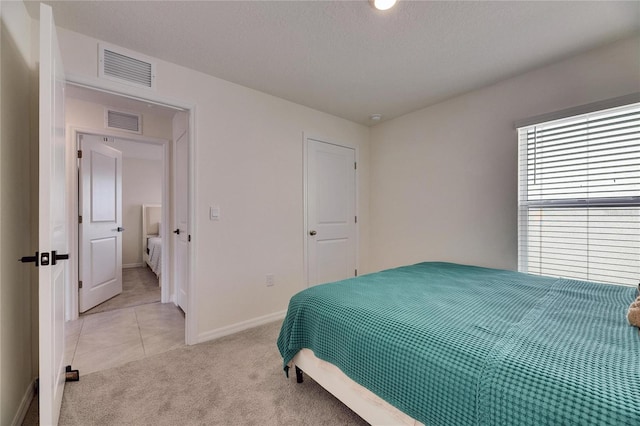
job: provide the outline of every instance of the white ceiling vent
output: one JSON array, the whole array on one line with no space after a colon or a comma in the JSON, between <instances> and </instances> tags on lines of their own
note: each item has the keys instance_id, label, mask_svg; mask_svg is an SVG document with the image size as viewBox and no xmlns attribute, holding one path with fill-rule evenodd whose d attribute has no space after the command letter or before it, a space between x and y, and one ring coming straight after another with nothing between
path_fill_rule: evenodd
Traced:
<instances>
[{"instance_id":1,"label":"white ceiling vent","mask_svg":"<svg viewBox=\"0 0 640 426\"><path fill-rule=\"evenodd\" d=\"M135 86L155 89L155 64L139 54L120 48L115 48L101 43L99 46L99 77Z\"/></svg>"},{"instance_id":2,"label":"white ceiling vent","mask_svg":"<svg viewBox=\"0 0 640 426\"><path fill-rule=\"evenodd\" d=\"M113 129L135 133L140 134L142 133L142 122L141 124L142 115L110 109L105 109L105 127L109 129Z\"/></svg>"}]
</instances>

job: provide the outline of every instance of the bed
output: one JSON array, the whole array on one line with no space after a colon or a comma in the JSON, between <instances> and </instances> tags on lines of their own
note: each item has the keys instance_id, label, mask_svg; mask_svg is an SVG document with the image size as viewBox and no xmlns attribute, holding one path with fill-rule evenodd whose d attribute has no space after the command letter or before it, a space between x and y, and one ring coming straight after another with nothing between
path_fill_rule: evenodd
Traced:
<instances>
[{"instance_id":1,"label":"bed","mask_svg":"<svg viewBox=\"0 0 640 426\"><path fill-rule=\"evenodd\" d=\"M144 262L154 273L159 278L161 274L162 244L162 239L160 235L161 223L161 205L157 204L142 204L142 236L143 258Z\"/></svg>"},{"instance_id":2,"label":"bed","mask_svg":"<svg viewBox=\"0 0 640 426\"><path fill-rule=\"evenodd\" d=\"M516 272L437 262L426 262L309 288L292 297L277 343L287 374L293 367L300 382L303 371L371 424L477 425L536 425L569 424L640 425L640 333L626 322L626 313L637 292L636 288L530 275Z\"/></svg>"}]
</instances>

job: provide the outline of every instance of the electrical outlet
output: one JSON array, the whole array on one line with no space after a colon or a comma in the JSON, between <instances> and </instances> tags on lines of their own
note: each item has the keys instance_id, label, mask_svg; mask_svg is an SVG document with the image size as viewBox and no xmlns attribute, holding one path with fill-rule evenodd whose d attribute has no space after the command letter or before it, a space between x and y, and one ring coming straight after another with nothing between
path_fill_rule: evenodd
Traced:
<instances>
[{"instance_id":1,"label":"electrical outlet","mask_svg":"<svg viewBox=\"0 0 640 426\"><path fill-rule=\"evenodd\" d=\"M266 277L266 286L270 287L273 286L274 286L275 282L274 279L274 275L272 274L267 274Z\"/></svg>"}]
</instances>

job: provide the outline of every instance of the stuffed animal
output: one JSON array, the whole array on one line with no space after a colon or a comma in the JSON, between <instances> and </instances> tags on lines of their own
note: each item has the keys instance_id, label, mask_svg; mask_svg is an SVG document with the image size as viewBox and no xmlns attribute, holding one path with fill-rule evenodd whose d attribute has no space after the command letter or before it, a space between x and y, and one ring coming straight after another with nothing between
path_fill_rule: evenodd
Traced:
<instances>
[{"instance_id":1,"label":"stuffed animal","mask_svg":"<svg viewBox=\"0 0 640 426\"><path fill-rule=\"evenodd\" d=\"M640 296L638 296L635 301L631 303L628 311L627 318L630 324L639 328L640 328Z\"/></svg>"}]
</instances>

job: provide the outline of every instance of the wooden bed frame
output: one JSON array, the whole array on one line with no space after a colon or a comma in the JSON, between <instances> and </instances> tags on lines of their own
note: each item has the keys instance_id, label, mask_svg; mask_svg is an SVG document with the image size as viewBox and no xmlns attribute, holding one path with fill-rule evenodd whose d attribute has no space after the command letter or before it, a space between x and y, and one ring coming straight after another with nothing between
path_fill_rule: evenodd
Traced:
<instances>
[{"instance_id":1,"label":"wooden bed frame","mask_svg":"<svg viewBox=\"0 0 640 426\"><path fill-rule=\"evenodd\" d=\"M310 349L302 349L293 358L291 364L295 366L296 378L299 384L303 379L303 372L310 376L317 383L333 395L366 421L373 425L403 425L424 426L424 424L412 418L351 379L337 367L330 363L317 358Z\"/></svg>"}]
</instances>

